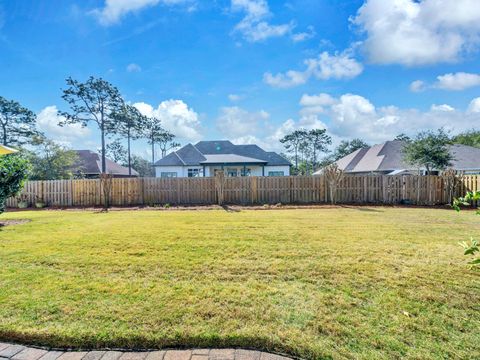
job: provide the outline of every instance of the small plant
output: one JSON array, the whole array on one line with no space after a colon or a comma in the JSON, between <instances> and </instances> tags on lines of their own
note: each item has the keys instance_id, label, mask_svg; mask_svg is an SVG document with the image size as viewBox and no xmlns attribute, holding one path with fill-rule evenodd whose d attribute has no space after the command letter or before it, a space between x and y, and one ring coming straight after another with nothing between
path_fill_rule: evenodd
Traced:
<instances>
[{"instance_id":1,"label":"small plant","mask_svg":"<svg viewBox=\"0 0 480 360\"><path fill-rule=\"evenodd\" d=\"M475 191L477 192L469 192L462 198L458 198L454 199L452 206L457 212L460 211L460 207L463 206L471 206L472 201L480 201L480 191ZM477 215L480 215L480 208L478 208L476 212Z\"/></svg>"},{"instance_id":2,"label":"small plant","mask_svg":"<svg viewBox=\"0 0 480 360\"><path fill-rule=\"evenodd\" d=\"M168 203L165 203L163 206L163 208L168 209L172 206Z\"/></svg>"},{"instance_id":3,"label":"small plant","mask_svg":"<svg viewBox=\"0 0 480 360\"><path fill-rule=\"evenodd\" d=\"M38 196L36 196L35 203L35 207L38 208L42 208L46 207L46 203L43 199L42 197Z\"/></svg>"},{"instance_id":4,"label":"small plant","mask_svg":"<svg viewBox=\"0 0 480 360\"><path fill-rule=\"evenodd\" d=\"M466 197L454 199L452 207L458 212L461 208L461 206L470 206L472 202L480 200L480 190L475 192L469 192L464 196ZM464 249L464 255L471 256L476 256L476 254L480 252L479 245L478 241L472 238L471 237L470 244L464 241L459 243ZM480 266L480 257L478 257L468 263L469 265L474 266ZM480 215L480 208L478 208L476 212L477 215Z\"/></svg>"},{"instance_id":5,"label":"small plant","mask_svg":"<svg viewBox=\"0 0 480 360\"><path fill-rule=\"evenodd\" d=\"M470 242L471 243L464 242L460 242L460 244L464 249L464 255L470 255L475 256L477 252L478 253L480 252L479 245L478 241L472 238L471 237ZM479 266L480 264L480 258L476 258L468 263L470 265L475 266Z\"/></svg>"},{"instance_id":6,"label":"small plant","mask_svg":"<svg viewBox=\"0 0 480 360\"><path fill-rule=\"evenodd\" d=\"M328 166L324 169L324 174L328 185L328 189L330 194L330 201L332 205L336 204L337 196L337 190L340 184L344 177L344 171L340 169L336 163Z\"/></svg>"},{"instance_id":7,"label":"small plant","mask_svg":"<svg viewBox=\"0 0 480 360\"><path fill-rule=\"evenodd\" d=\"M26 159L19 155L15 154L0 156L0 214L4 213L6 200L10 197L16 196L21 191L23 187L29 172L30 166Z\"/></svg>"},{"instance_id":8,"label":"small plant","mask_svg":"<svg viewBox=\"0 0 480 360\"><path fill-rule=\"evenodd\" d=\"M111 205L111 199L113 183L113 175L111 174L104 173L100 174L100 180L101 188L103 196L103 211L107 212Z\"/></svg>"},{"instance_id":9,"label":"small plant","mask_svg":"<svg viewBox=\"0 0 480 360\"><path fill-rule=\"evenodd\" d=\"M17 201L17 207L21 209L28 208L29 206L28 196L26 194L22 194L16 197Z\"/></svg>"}]
</instances>

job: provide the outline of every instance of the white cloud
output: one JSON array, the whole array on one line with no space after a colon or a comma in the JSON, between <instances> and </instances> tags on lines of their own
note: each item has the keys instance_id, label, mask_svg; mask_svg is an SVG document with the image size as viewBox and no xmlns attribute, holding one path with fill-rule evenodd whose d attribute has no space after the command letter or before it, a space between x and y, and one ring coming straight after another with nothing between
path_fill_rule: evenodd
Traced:
<instances>
[{"instance_id":1,"label":"white cloud","mask_svg":"<svg viewBox=\"0 0 480 360\"><path fill-rule=\"evenodd\" d=\"M480 75L476 74L461 72L455 73L450 73L443 75L437 77L437 82L433 86L440 89L447 90L451 90L458 91L473 87L480 85Z\"/></svg>"},{"instance_id":2,"label":"white cloud","mask_svg":"<svg viewBox=\"0 0 480 360\"><path fill-rule=\"evenodd\" d=\"M233 102L237 102L243 99L244 97L244 96L236 94L229 94L228 97L229 100Z\"/></svg>"},{"instance_id":3,"label":"white cloud","mask_svg":"<svg viewBox=\"0 0 480 360\"><path fill-rule=\"evenodd\" d=\"M402 109L395 106L389 106L377 107L366 98L355 94L345 94L337 98L333 98L333 104L323 106L321 111L316 110L317 105L316 101L308 101L303 103L304 107L300 110L300 114L308 113L310 118L328 119L328 131L338 138L348 138L359 137L369 142L380 142L394 138L397 134L404 133L412 136L421 130L443 128L455 132L470 129L472 125L480 121L480 98L474 99L466 111L460 111L446 104L434 105L427 111L422 111L415 109ZM315 98L312 96L306 97L302 99Z\"/></svg>"},{"instance_id":4,"label":"white cloud","mask_svg":"<svg viewBox=\"0 0 480 360\"><path fill-rule=\"evenodd\" d=\"M350 49L341 53L336 53L331 55L327 52L323 52L316 58L310 58L303 61L307 67L303 72L290 70L285 73L281 73L274 75L268 72L264 74L264 82L274 87L285 88L292 87L304 84L312 77L322 80L335 79L350 79L355 77L362 73L363 69L363 65L353 58Z\"/></svg>"},{"instance_id":5,"label":"white cloud","mask_svg":"<svg viewBox=\"0 0 480 360\"><path fill-rule=\"evenodd\" d=\"M84 138L90 135L90 129L86 127L83 127L79 124L72 124L61 126L58 125L59 122L65 120L65 118L58 115L58 110L56 106L52 105L53 106L48 106L41 110L37 115L37 125L40 131L44 132L47 136L57 142L67 145L71 145L71 143L80 138Z\"/></svg>"},{"instance_id":6,"label":"white cloud","mask_svg":"<svg viewBox=\"0 0 480 360\"><path fill-rule=\"evenodd\" d=\"M316 36L316 34L315 30L313 26L308 26L307 29L307 31L293 34L291 36L292 41L295 42L300 42L308 40Z\"/></svg>"},{"instance_id":7,"label":"white cloud","mask_svg":"<svg viewBox=\"0 0 480 360\"><path fill-rule=\"evenodd\" d=\"M300 85L305 84L310 76L305 72L293 71L295 70L288 70L285 74L279 73L275 75L269 73L265 73L263 79L265 83L273 87L283 88L287 88L294 87Z\"/></svg>"},{"instance_id":8,"label":"white cloud","mask_svg":"<svg viewBox=\"0 0 480 360\"><path fill-rule=\"evenodd\" d=\"M217 120L217 127L221 134L236 144L256 144L267 150L280 151L284 150L282 145L279 140L296 129L304 129L327 128L324 122L315 115L307 115L303 116L298 120L288 119L278 126L270 122L270 116L267 112L263 111L252 112L238 107L227 107L221 109L220 114Z\"/></svg>"},{"instance_id":9,"label":"white cloud","mask_svg":"<svg viewBox=\"0 0 480 360\"><path fill-rule=\"evenodd\" d=\"M467 113L470 114L479 114L480 112L480 97L477 97L471 101L467 110Z\"/></svg>"},{"instance_id":10,"label":"white cloud","mask_svg":"<svg viewBox=\"0 0 480 360\"><path fill-rule=\"evenodd\" d=\"M201 131L201 125L198 114L193 109L189 108L187 104L181 100L174 100L172 99L161 102L156 109L145 102L135 103L134 105L143 115L150 116L155 116L161 120L163 126L177 136L180 140L191 141L197 141L202 138Z\"/></svg>"},{"instance_id":11,"label":"white cloud","mask_svg":"<svg viewBox=\"0 0 480 360\"><path fill-rule=\"evenodd\" d=\"M231 138L231 142L237 145L240 145L253 144L257 145L263 149L268 151L270 150L274 150L271 143L267 142L263 139L253 135L247 135L245 136L240 137L232 139Z\"/></svg>"},{"instance_id":12,"label":"white cloud","mask_svg":"<svg viewBox=\"0 0 480 360\"><path fill-rule=\"evenodd\" d=\"M331 78L338 79L348 79L356 77L363 71L363 66L350 56L352 55L348 51L340 54L331 55L327 52L323 52L317 59L309 59L305 61L308 66L308 68L313 74L313 75L319 79L326 80Z\"/></svg>"},{"instance_id":13,"label":"white cloud","mask_svg":"<svg viewBox=\"0 0 480 360\"><path fill-rule=\"evenodd\" d=\"M281 152L285 150L279 140L296 129L306 129L308 130L316 128L327 128L325 124L315 116L304 116L297 121L290 119L283 122L280 126L276 126L270 123L264 123L266 122L258 119L257 123L263 123L263 126L258 126L254 129L248 130L244 128L243 135L235 137L229 137L234 144L255 144L266 150Z\"/></svg>"},{"instance_id":14,"label":"white cloud","mask_svg":"<svg viewBox=\"0 0 480 360\"><path fill-rule=\"evenodd\" d=\"M137 64L136 63L133 63L129 64L126 68L127 72L141 72L142 68Z\"/></svg>"},{"instance_id":15,"label":"white cloud","mask_svg":"<svg viewBox=\"0 0 480 360\"><path fill-rule=\"evenodd\" d=\"M257 133L265 126L265 122L269 119L270 115L266 111L250 112L237 106L231 107L224 107L220 109L220 114L218 117L216 122L218 130L225 136L232 139L246 136L253 133Z\"/></svg>"},{"instance_id":16,"label":"white cloud","mask_svg":"<svg viewBox=\"0 0 480 360\"><path fill-rule=\"evenodd\" d=\"M327 125L314 114L309 115L301 116L299 120L295 121L294 119L288 119L281 124L280 126L276 127L272 126L272 125L268 127L263 135L259 140L263 144L266 149L277 151L286 151L280 141L284 136L298 129L304 129L308 130L315 129L328 129Z\"/></svg>"},{"instance_id":17,"label":"white cloud","mask_svg":"<svg viewBox=\"0 0 480 360\"><path fill-rule=\"evenodd\" d=\"M317 95L311 95L305 94L301 97L300 104L300 105L305 106L323 106L330 105L334 104L336 100L330 95L325 93L321 93Z\"/></svg>"},{"instance_id":18,"label":"white cloud","mask_svg":"<svg viewBox=\"0 0 480 360\"><path fill-rule=\"evenodd\" d=\"M104 8L94 9L91 13L96 16L101 24L105 26L111 25L117 23L127 14L133 12L137 12L146 8L160 4L167 5L175 5L192 2L188 0L105 0Z\"/></svg>"},{"instance_id":19,"label":"white cloud","mask_svg":"<svg viewBox=\"0 0 480 360\"><path fill-rule=\"evenodd\" d=\"M425 90L427 86L426 85L424 81L418 80L414 80L410 85L410 91L415 92L421 92Z\"/></svg>"},{"instance_id":20,"label":"white cloud","mask_svg":"<svg viewBox=\"0 0 480 360\"><path fill-rule=\"evenodd\" d=\"M366 34L366 39L363 44L363 48L370 60L375 63L386 64L398 63L409 66L458 61L465 53L477 49L480 37L480 7L477 0L366 0L355 16L350 20L355 24Z\"/></svg>"},{"instance_id":21,"label":"white cloud","mask_svg":"<svg viewBox=\"0 0 480 360\"><path fill-rule=\"evenodd\" d=\"M410 86L410 90L414 92L420 92L425 90L429 88L445 90L454 91L460 91L469 88L473 87L480 86L480 74L467 73L463 72L458 72L456 73L449 73L442 75L437 76L436 81L432 84L427 84L423 81L419 80L412 82Z\"/></svg>"},{"instance_id":22,"label":"white cloud","mask_svg":"<svg viewBox=\"0 0 480 360\"><path fill-rule=\"evenodd\" d=\"M447 104L435 105L437 104L432 104L431 109L431 111L455 111L455 109L451 106Z\"/></svg>"},{"instance_id":23,"label":"white cloud","mask_svg":"<svg viewBox=\"0 0 480 360\"><path fill-rule=\"evenodd\" d=\"M231 7L232 11L238 12L240 11L245 13L245 17L236 25L234 31L241 33L246 40L250 42L257 42L265 40L272 37L281 37L291 32L295 25L291 22L287 24L273 25L266 21L271 15L268 5L267 0L231 0Z\"/></svg>"},{"instance_id":24,"label":"white cloud","mask_svg":"<svg viewBox=\"0 0 480 360\"><path fill-rule=\"evenodd\" d=\"M301 116L308 116L314 114L324 113L326 107L333 105L337 101L330 95L325 93L321 93L317 95L311 95L305 94L301 97L300 104L303 107L301 111Z\"/></svg>"}]
</instances>

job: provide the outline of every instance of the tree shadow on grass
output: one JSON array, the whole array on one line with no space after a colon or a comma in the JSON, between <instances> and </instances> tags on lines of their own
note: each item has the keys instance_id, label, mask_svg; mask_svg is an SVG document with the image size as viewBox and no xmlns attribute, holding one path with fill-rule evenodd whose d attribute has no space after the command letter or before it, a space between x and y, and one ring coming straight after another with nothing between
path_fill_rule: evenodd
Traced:
<instances>
[{"instance_id":1,"label":"tree shadow on grass","mask_svg":"<svg viewBox=\"0 0 480 360\"><path fill-rule=\"evenodd\" d=\"M382 213L384 212L384 210L376 209L368 207L358 206L352 206L342 205L341 207L343 208L356 210L359 211L367 212Z\"/></svg>"},{"instance_id":2,"label":"tree shadow on grass","mask_svg":"<svg viewBox=\"0 0 480 360\"><path fill-rule=\"evenodd\" d=\"M222 208L227 212L241 212L241 210L236 208L233 208L227 205L221 205Z\"/></svg>"}]
</instances>

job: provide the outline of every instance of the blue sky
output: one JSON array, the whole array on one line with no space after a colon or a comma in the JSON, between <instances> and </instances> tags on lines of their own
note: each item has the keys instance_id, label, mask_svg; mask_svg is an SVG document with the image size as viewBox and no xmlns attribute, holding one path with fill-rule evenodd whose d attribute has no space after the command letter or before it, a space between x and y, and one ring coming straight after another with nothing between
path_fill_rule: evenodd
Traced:
<instances>
[{"instance_id":1,"label":"blue sky","mask_svg":"<svg viewBox=\"0 0 480 360\"><path fill-rule=\"evenodd\" d=\"M419 130L443 127L455 132L475 127L480 123L480 68L478 47L480 42L480 7L475 0L355 0L345 1L323 0L82 0L0 0L0 95L20 102L38 114L40 128L53 138L76 148L98 148L98 133L93 126L88 129L78 127L58 128L56 109L67 109L60 95L68 75L82 81L91 75L105 78L118 87L125 98L145 113L160 116L168 128L179 136L182 143L206 139L229 139L239 143L255 143L270 149L281 150L278 138L296 128L326 127L336 142L358 136L371 143L387 140L402 132L412 134ZM137 141L133 149L146 157L149 149L143 141Z\"/></svg>"}]
</instances>

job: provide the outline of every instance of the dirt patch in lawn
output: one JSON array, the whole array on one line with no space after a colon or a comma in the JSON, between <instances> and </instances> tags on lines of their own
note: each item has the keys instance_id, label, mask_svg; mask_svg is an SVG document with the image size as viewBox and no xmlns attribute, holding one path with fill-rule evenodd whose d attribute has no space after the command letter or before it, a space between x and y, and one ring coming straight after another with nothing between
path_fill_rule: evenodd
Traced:
<instances>
[{"instance_id":1,"label":"dirt patch in lawn","mask_svg":"<svg viewBox=\"0 0 480 360\"><path fill-rule=\"evenodd\" d=\"M30 220L26 219L19 219L17 220L0 220L0 228L7 226L18 225L24 224L30 222Z\"/></svg>"}]
</instances>

